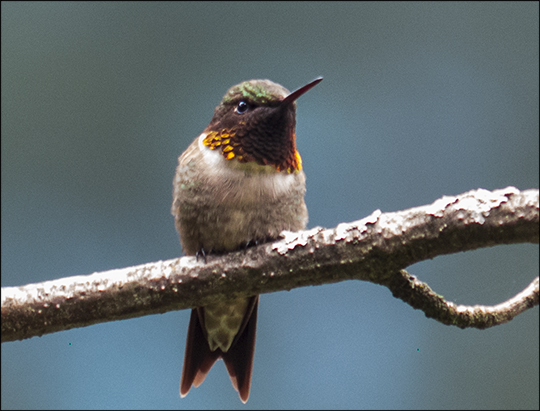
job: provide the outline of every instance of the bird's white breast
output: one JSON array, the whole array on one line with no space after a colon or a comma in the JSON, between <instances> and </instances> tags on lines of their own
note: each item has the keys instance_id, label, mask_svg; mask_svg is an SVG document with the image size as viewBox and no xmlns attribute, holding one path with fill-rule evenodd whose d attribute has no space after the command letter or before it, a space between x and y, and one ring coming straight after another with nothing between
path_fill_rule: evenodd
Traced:
<instances>
[{"instance_id":1,"label":"bird's white breast","mask_svg":"<svg viewBox=\"0 0 540 411\"><path fill-rule=\"evenodd\" d=\"M201 152L204 172L213 183L220 184L227 190L219 190L223 193L231 200L244 202L261 201L261 197L270 196L286 196L293 191L298 190L298 184L305 180L304 172L292 173L279 172L272 166L268 165L264 166L253 163L241 163L235 159L226 160L219 149L213 150L203 144L206 133L202 133L198 140L198 145Z\"/></svg>"}]
</instances>

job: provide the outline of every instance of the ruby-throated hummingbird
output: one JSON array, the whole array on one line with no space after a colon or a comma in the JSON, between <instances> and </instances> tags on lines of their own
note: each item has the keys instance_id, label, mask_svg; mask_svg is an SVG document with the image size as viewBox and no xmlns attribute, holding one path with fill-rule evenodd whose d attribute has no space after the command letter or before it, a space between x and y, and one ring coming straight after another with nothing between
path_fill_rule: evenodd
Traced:
<instances>
[{"instance_id":1,"label":"ruby-throated hummingbird","mask_svg":"<svg viewBox=\"0 0 540 411\"><path fill-rule=\"evenodd\" d=\"M210 123L179 158L173 185L173 198L172 211L185 255L204 255L211 252L222 253L241 249L247 246L277 239L283 230L296 231L304 229L309 218L304 200L305 180L301 158L296 148L295 136L296 114L296 99L320 82L323 78L318 78L292 93L280 85L267 80L252 80L243 82L229 89L216 109ZM256 332L257 311L259 295L248 298L238 298L192 310L188 333L179 394L184 397L193 385L200 386L216 359L223 358L234 388L244 403L249 399Z\"/></svg>"}]
</instances>

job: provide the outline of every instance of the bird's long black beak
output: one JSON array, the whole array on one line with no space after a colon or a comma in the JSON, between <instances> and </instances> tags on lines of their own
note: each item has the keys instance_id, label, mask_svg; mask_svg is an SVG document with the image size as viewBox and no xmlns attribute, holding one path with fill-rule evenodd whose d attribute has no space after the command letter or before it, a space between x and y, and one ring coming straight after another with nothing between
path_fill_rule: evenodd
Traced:
<instances>
[{"instance_id":1,"label":"bird's long black beak","mask_svg":"<svg viewBox=\"0 0 540 411\"><path fill-rule=\"evenodd\" d=\"M305 93L322 81L323 79L322 77L318 77L309 83L292 92L282 100L281 105L291 104L292 103L298 98Z\"/></svg>"}]
</instances>

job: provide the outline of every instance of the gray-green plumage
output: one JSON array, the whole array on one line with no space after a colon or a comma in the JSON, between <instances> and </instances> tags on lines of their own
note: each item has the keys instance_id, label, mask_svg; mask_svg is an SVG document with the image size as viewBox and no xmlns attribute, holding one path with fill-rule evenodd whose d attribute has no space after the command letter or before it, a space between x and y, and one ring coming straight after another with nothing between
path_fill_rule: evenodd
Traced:
<instances>
[{"instance_id":1,"label":"gray-green plumage","mask_svg":"<svg viewBox=\"0 0 540 411\"><path fill-rule=\"evenodd\" d=\"M308 216L304 200L305 180L295 142L296 99L322 79L318 79L293 93L268 80L252 80L233 87L224 96L207 128L193 142L180 157L173 184L173 199L172 210L184 253L194 255L237 250L251 244L277 239L282 230L297 231L305 228ZM254 350L258 295L247 299L241 298L193 310L190 323L180 390L182 396L186 395L192 385L199 386L214 362L220 357L224 359L232 381L243 402L248 400Z\"/></svg>"}]
</instances>

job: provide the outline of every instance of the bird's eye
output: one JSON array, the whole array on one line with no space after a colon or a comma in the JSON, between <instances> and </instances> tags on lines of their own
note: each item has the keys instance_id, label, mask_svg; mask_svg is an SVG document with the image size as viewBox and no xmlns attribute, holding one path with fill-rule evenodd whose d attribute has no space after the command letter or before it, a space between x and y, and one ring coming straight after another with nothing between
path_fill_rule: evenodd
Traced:
<instances>
[{"instance_id":1,"label":"bird's eye","mask_svg":"<svg viewBox=\"0 0 540 411\"><path fill-rule=\"evenodd\" d=\"M249 105L244 101L240 101L237 106L235 110L238 114L243 114L248 111L249 107Z\"/></svg>"}]
</instances>

